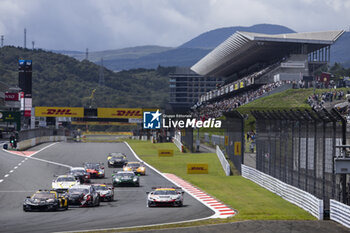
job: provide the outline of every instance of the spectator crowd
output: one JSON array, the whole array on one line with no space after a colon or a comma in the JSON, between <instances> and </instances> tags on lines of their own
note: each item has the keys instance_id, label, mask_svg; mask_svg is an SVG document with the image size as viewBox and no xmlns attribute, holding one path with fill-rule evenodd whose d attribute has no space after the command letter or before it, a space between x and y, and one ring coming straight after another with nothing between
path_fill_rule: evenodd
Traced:
<instances>
[{"instance_id":1,"label":"spectator crowd","mask_svg":"<svg viewBox=\"0 0 350 233\"><path fill-rule=\"evenodd\" d=\"M320 110L324 108L326 103L330 103L334 101L343 99L343 98L345 94L343 91L327 91L329 92L324 92L320 94L314 94L308 97L307 101L310 106L314 109L316 110Z\"/></svg>"}]
</instances>

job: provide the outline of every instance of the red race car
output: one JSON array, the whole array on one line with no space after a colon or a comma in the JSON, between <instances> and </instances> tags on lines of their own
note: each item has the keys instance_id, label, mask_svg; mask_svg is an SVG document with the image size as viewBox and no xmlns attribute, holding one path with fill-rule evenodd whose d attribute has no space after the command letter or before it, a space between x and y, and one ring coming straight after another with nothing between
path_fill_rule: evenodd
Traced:
<instances>
[{"instance_id":1,"label":"red race car","mask_svg":"<svg viewBox=\"0 0 350 233\"><path fill-rule=\"evenodd\" d=\"M84 167L89 175L90 173L90 178L104 178L105 176L105 171L104 167L102 163L94 163L86 162L88 163L84 163Z\"/></svg>"}]
</instances>

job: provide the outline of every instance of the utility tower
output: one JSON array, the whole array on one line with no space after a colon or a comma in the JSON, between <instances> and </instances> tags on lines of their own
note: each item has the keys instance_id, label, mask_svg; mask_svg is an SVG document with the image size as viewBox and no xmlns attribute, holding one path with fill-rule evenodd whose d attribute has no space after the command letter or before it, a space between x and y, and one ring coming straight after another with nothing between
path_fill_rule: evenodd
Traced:
<instances>
[{"instance_id":1,"label":"utility tower","mask_svg":"<svg viewBox=\"0 0 350 233\"><path fill-rule=\"evenodd\" d=\"M1 35L1 47L3 47L4 37L4 35Z\"/></svg>"},{"instance_id":2,"label":"utility tower","mask_svg":"<svg viewBox=\"0 0 350 233\"><path fill-rule=\"evenodd\" d=\"M35 41L32 41L32 50L34 50Z\"/></svg>"},{"instance_id":3,"label":"utility tower","mask_svg":"<svg viewBox=\"0 0 350 233\"><path fill-rule=\"evenodd\" d=\"M24 49L26 49L26 28L24 28Z\"/></svg>"},{"instance_id":4,"label":"utility tower","mask_svg":"<svg viewBox=\"0 0 350 233\"><path fill-rule=\"evenodd\" d=\"M101 62L99 72L99 86L102 88L105 86L104 73L103 58L101 58Z\"/></svg>"},{"instance_id":5,"label":"utility tower","mask_svg":"<svg viewBox=\"0 0 350 233\"><path fill-rule=\"evenodd\" d=\"M88 48L86 48L85 59L88 60Z\"/></svg>"}]
</instances>

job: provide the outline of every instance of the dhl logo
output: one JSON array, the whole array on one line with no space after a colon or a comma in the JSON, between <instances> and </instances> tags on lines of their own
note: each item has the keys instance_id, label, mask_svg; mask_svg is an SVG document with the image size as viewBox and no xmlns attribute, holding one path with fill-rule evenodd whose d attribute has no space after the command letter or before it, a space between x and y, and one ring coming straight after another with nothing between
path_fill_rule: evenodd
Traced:
<instances>
[{"instance_id":1,"label":"dhl logo","mask_svg":"<svg viewBox=\"0 0 350 233\"><path fill-rule=\"evenodd\" d=\"M191 170L203 170L201 171L208 170L203 167L191 167Z\"/></svg>"},{"instance_id":2,"label":"dhl logo","mask_svg":"<svg viewBox=\"0 0 350 233\"><path fill-rule=\"evenodd\" d=\"M36 107L35 110L35 116L52 117L84 117L84 108L74 107Z\"/></svg>"},{"instance_id":3,"label":"dhl logo","mask_svg":"<svg viewBox=\"0 0 350 233\"><path fill-rule=\"evenodd\" d=\"M187 164L187 173L190 174L208 174L208 164Z\"/></svg>"},{"instance_id":4,"label":"dhl logo","mask_svg":"<svg viewBox=\"0 0 350 233\"><path fill-rule=\"evenodd\" d=\"M76 115L76 113L72 113L71 110L72 109L47 109L47 112L43 114L52 115Z\"/></svg>"},{"instance_id":5,"label":"dhl logo","mask_svg":"<svg viewBox=\"0 0 350 233\"><path fill-rule=\"evenodd\" d=\"M130 116L129 117L133 116L138 117L142 117L142 111L138 110L118 110L117 109L116 114L111 114L114 116L122 117L126 117Z\"/></svg>"}]
</instances>

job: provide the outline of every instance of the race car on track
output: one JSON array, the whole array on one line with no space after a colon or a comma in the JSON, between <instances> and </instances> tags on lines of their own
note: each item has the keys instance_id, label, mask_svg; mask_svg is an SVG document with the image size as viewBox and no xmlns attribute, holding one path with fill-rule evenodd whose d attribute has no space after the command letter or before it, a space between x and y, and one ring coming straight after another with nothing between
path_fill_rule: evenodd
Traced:
<instances>
[{"instance_id":1,"label":"race car on track","mask_svg":"<svg viewBox=\"0 0 350 233\"><path fill-rule=\"evenodd\" d=\"M128 161L126 155L122 153L116 152L112 153L109 153L107 158L108 162L108 167L123 167Z\"/></svg>"},{"instance_id":2,"label":"race car on track","mask_svg":"<svg viewBox=\"0 0 350 233\"><path fill-rule=\"evenodd\" d=\"M112 182L114 187L117 186L140 186L140 183L139 176L137 176L134 172L130 171L114 171L117 173L112 174Z\"/></svg>"},{"instance_id":3,"label":"race car on track","mask_svg":"<svg viewBox=\"0 0 350 233\"><path fill-rule=\"evenodd\" d=\"M139 162L128 162L123 168L124 171L131 171L135 172L135 174L145 175L146 173L146 169L143 163Z\"/></svg>"},{"instance_id":4,"label":"race car on track","mask_svg":"<svg viewBox=\"0 0 350 233\"><path fill-rule=\"evenodd\" d=\"M57 210L67 210L68 208L68 199L63 195L53 190L39 190L31 196L29 196L24 200L23 205L23 210L27 212L27 211L42 210L52 211Z\"/></svg>"},{"instance_id":5,"label":"race car on track","mask_svg":"<svg viewBox=\"0 0 350 233\"><path fill-rule=\"evenodd\" d=\"M99 206L101 200L100 195L92 185L77 185L75 186L70 188L67 193L68 195L68 201L69 205L77 205L81 207L94 206Z\"/></svg>"},{"instance_id":6,"label":"race car on track","mask_svg":"<svg viewBox=\"0 0 350 233\"><path fill-rule=\"evenodd\" d=\"M91 182L90 178L90 174L88 173L84 167L72 167L69 172L69 174L73 176L81 182L79 183L89 183Z\"/></svg>"},{"instance_id":7,"label":"race car on track","mask_svg":"<svg viewBox=\"0 0 350 233\"><path fill-rule=\"evenodd\" d=\"M113 185L105 184L92 184L92 185L95 189L100 195L101 201L113 201L114 199L114 189Z\"/></svg>"},{"instance_id":8,"label":"race car on track","mask_svg":"<svg viewBox=\"0 0 350 233\"><path fill-rule=\"evenodd\" d=\"M156 188L151 188L154 189L150 192L147 192L147 205L148 207L159 206L177 206L179 207L183 206L183 199L184 193L181 188L175 187L169 188L160 187Z\"/></svg>"},{"instance_id":9,"label":"race car on track","mask_svg":"<svg viewBox=\"0 0 350 233\"><path fill-rule=\"evenodd\" d=\"M90 178L104 178L105 176L105 169L103 165L104 164L98 163L92 163L88 162L90 163L84 163L84 167L89 174L90 174Z\"/></svg>"},{"instance_id":10,"label":"race car on track","mask_svg":"<svg viewBox=\"0 0 350 233\"><path fill-rule=\"evenodd\" d=\"M62 176L58 176L57 178L53 180L52 185L52 189L53 189L57 191L62 192L67 191L67 189L74 186L75 185L80 184L80 181L75 178L74 176L70 175L60 175Z\"/></svg>"}]
</instances>

